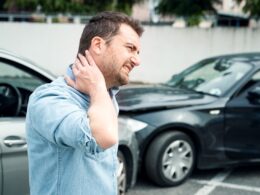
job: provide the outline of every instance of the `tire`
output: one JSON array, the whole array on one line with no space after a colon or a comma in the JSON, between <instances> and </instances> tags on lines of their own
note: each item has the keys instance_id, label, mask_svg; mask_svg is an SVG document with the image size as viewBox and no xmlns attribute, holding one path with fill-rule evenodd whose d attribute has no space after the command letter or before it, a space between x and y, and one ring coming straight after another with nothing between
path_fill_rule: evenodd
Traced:
<instances>
[{"instance_id":1,"label":"tire","mask_svg":"<svg viewBox=\"0 0 260 195\"><path fill-rule=\"evenodd\" d=\"M126 194L127 186L127 166L125 158L122 152L120 151L119 150L117 155L118 159L118 164L119 162L118 171L117 177L118 187L118 195L124 195Z\"/></svg>"},{"instance_id":2,"label":"tire","mask_svg":"<svg viewBox=\"0 0 260 195\"><path fill-rule=\"evenodd\" d=\"M180 184L186 180L190 175L193 169L195 161L195 154L194 145L190 138L184 133L177 131L170 131L172 132L167 132L160 135L153 141L148 149L145 160L145 165L147 176L155 183L160 186L176 186Z\"/></svg>"}]
</instances>

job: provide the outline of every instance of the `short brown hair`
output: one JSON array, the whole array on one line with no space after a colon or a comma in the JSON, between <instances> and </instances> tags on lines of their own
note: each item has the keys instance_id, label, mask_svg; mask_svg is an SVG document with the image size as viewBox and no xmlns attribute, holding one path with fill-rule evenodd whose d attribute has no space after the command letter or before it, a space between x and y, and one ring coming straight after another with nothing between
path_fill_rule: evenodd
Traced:
<instances>
[{"instance_id":1,"label":"short brown hair","mask_svg":"<svg viewBox=\"0 0 260 195\"><path fill-rule=\"evenodd\" d=\"M121 24L126 24L133 28L140 38L144 30L139 21L136 20L131 17L130 17L125 14L118 12L104 11L106 12L102 12L91 18L85 27L81 36L79 46L78 52L84 55L86 49L89 49L91 42L92 38L96 36L98 36L108 41L114 36L117 35Z\"/></svg>"}]
</instances>

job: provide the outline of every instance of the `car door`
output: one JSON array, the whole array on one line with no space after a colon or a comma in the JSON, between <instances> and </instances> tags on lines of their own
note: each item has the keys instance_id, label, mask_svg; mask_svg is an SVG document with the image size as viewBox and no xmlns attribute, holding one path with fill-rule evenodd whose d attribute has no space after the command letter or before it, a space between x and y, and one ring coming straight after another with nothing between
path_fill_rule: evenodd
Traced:
<instances>
[{"instance_id":1,"label":"car door","mask_svg":"<svg viewBox=\"0 0 260 195\"><path fill-rule=\"evenodd\" d=\"M27 106L29 96L36 87L44 83L43 79L38 76L36 72L25 66L9 59L0 58L0 167L0 195L28 195L29 193L28 165L26 140L25 131L25 117Z\"/></svg>"},{"instance_id":2,"label":"car door","mask_svg":"<svg viewBox=\"0 0 260 195\"><path fill-rule=\"evenodd\" d=\"M0 117L0 138L1 156L2 176L1 174L2 191L3 195L11 195L20 194L22 195L29 194L28 171L27 148L25 137L25 127L24 118Z\"/></svg>"},{"instance_id":3,"label":"car door","mask_svg":"<svg viewBox=\"0 0 260 195\"><path fill-rule=\"evenodd\" d=\"M227 103L225 113L225 132L224 143L227 154L230 158L234 160L247 159L260 158L260 103L260 97L250 97L250 91L260 88L260 70L258 70L247 83L238 94L238 95L234 97Z\"/></svg>"}]
</instances>

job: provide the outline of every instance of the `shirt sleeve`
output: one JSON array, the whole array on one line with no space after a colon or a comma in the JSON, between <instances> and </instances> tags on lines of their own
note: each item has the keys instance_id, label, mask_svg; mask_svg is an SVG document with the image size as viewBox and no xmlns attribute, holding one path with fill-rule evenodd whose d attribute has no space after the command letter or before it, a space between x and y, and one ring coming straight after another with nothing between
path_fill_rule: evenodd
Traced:
<instances>
[{"instance_id":1,"label":"shirt sleeve","mask_svg":"<svg viewBox=\"0 0 260 195\"><path fill-rule=\"evenodd\" d=\"M91 133L91 129L89 123L89 119L87 115L87 108L85 109L83 108L68 96L58 90L50 90L47 95L42 94L38 93L30 98L30 103L28 109L30 120L31 126L43 137L52 143L58 145L62 147L68 147L79 148L93 154L101 152L103 150L96 142L94 138Z\"/></svg>"}]
</instances>

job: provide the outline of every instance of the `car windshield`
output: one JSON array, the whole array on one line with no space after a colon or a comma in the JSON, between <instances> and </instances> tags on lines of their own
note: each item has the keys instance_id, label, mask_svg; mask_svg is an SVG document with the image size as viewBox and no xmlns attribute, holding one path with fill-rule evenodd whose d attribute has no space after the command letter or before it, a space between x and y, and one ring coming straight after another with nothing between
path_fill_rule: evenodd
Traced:
<instances>
[{"instance_id":1,"label":"car windshield","mask_svg":"<svg viewBox=\"0 0 260 195\"><path fill-rule=\"evenodd\" d=\"M229 59L209 59L211 60L206 60L199 63L185 70L179 74L172 77L171 80L166 83L166 85L177 88L182 88L202 93L209 94L217 96L220 96L226 93L236 82L242 78L251 70L252 66L249 62L237 61Z\"/></svg>"}]
</instances>

